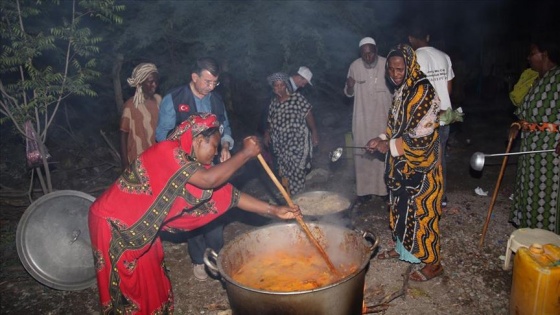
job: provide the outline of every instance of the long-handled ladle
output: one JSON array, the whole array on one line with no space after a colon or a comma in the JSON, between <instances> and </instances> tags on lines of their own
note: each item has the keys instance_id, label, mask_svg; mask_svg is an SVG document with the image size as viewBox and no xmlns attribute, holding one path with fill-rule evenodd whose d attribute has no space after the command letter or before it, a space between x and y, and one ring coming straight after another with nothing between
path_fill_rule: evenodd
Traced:
<instances>
[{"instance_id":1,"label":"long-handled ladle","mask_svg":"<svg viewBox=\"0 0 560 315\"><path fill-rule=\"evenodd\" d=\"M555 149L551 149L547 150L527 151L526 151L507 153L489 154L485 154L481 152L475 152L472 156L470 162L471 167L475 170L477 171L481 171L483 169L485 161L485 157L505 156L514 155L531 154L538 153L542 153L553 152L554 150Z\"/></svg>"},{"instance_id":2,"label":"long-handled ladle","mask_svg":"<svg viewBox=\"0 0 560 315\"><path fill-rule=\"evenodd\" d=\"M336 276L340 277L340 274L333 264L324 250L312 234L308 227L303 220L301 216L296 216L296 220L303 229L307 236L312 242L320 253L323 258L327 264L329 268ZM264 169L280 191L290 207L294 207L294 203L285 189L278 180L264 159L262 154L258 154L258 158Z\"/></svg>"}]
</instances>

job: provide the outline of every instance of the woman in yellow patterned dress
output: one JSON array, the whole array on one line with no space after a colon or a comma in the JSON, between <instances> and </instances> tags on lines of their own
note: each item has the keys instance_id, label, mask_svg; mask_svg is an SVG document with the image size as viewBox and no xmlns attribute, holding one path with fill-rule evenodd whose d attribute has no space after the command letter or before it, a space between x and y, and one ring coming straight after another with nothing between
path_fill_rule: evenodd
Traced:
<instances>
[{"instance_id":1,"label":"woman in yellow patterned dress","mask_svg":"<svg viewBox=\"0 0 560 315\"><path fill-rule=\"evenodd\" d=\"M413 271L408 278L414 281L427 281L439 275L444 271L440 261L439 219L441 215L441 206L443 177L440 161L438 125L439 100L434 89L420 69L414 51L410 46L401 44L392 49L387 57L386 71L389 80L395 89L386 132L368 142L367 146L369 151L389 152L386 157L385 178L389 193L390 226L396 246L392 249L378 254L379 259L397 258L412 263L423 263L425 267Z\"/></svg>"}]
</instances>

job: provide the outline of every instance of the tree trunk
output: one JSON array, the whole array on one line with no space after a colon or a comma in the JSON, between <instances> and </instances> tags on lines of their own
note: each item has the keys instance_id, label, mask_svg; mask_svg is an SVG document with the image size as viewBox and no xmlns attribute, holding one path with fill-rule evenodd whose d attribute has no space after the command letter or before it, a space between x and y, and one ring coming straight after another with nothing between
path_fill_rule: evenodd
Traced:
<instances>
[{"instance_id":1,"label":"tree trunk","mask_svg":"<svg viewBox=\"0 0 560 315\"><path fill-rule=\"evenodd\" d=\"M121 54L117 54L116 58L113 63L112 74L113 83L117 113L121 114L123 109L124 103L123 99L122 88L120 80L120 74L122 66L124 60L124 56Z\"/></svg>"}]
</instances>

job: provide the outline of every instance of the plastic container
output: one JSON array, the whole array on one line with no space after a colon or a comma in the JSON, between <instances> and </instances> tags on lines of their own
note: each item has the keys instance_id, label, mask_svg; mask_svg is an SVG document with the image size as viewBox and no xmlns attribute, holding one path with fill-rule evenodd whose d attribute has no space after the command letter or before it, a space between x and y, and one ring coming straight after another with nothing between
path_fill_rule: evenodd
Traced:
<instances>
[{"instance_id":1,"label":"plastic container","mask_svg":"<svg viewBox=\"0 0 560 315\"><path fill-rule=\"evenodd\" d=\"M542 245L534 244L527 248L523 247L518 249L514 259L513 278L510 300L510 314L523 315L537 314L542 315L546 314L555 315L560 314L560 247L550 244Z\"/></svg>"}]
</instances>

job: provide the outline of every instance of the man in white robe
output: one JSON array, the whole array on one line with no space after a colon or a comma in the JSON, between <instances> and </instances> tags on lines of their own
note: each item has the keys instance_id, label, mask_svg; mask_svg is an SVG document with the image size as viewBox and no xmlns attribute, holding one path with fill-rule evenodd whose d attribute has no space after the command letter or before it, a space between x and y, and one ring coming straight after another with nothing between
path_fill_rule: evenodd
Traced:
<instances>
[{"instance_id":1,"label":"man in white robe","mask_svg":"<svg viewBox=\"0 0 560 315\"><path fill-rule=\"evenodd\" d=\"M389 110L392 100L392 96L385 80L385 68L386 58L378 56L375 40L370 37L364 37L359 44L361 58L356 59L350 66L344 91L345 95L349 97L354 97L352 130L354 145L360 147L365 146L367 142L385 132L387 124ZM356 194L360 202L368 201L374 195L384 198L388 195L384 177L384 166L385 156L377 152L373 155L361 149L354 149L354 159L356 175Z\"/></svg>"}]
</instances>

